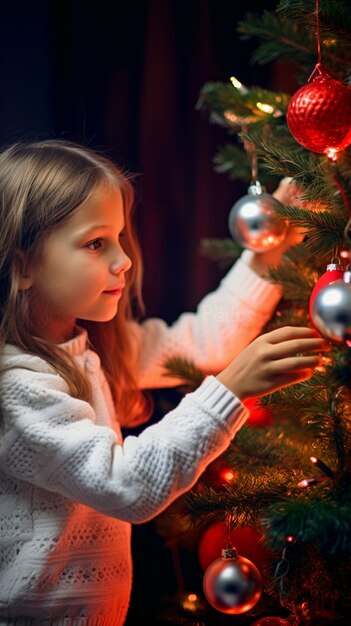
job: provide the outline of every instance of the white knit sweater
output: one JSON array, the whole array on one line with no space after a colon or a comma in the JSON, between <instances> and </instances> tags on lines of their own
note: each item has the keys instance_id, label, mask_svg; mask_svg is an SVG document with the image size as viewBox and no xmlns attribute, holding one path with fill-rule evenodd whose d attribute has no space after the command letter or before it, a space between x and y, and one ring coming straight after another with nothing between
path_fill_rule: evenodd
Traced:
<instances>
[{"instance_id":1,"label":"white knit sweater","mask_svg":"<svg viewBox=\"0 0 351 626\"><path fill-rule=\"evenodd\" d=\"M160 422L147 428L137 437L129 436L123 441L115 416L109 389L101 369L98 356L86 347L87 336L85 331L64 345L90 379L93 391L92 404L70 397L66 382L45 361L9 345L5 347L0 382L1 404L5 423L0 435L0 625L35 626L123 626L127 612L132 582L132 570L130 545L131 523L142 523L156 515L178 496L194 484L207 465L225 449L246 418L247 411L236 397L210 375L196 391L185 396L176 409L167 414ZM164 357L177 353L187 356L209 372L219 370L260 331L280 298L280 290L255 275L242 261L238 261L215 292L204 298L196 314L185 314L171 327L156 319L132 326L139 355L139 378L141 387L158 387L170 384L161 372Z\"/></svg>"}]
</instances>

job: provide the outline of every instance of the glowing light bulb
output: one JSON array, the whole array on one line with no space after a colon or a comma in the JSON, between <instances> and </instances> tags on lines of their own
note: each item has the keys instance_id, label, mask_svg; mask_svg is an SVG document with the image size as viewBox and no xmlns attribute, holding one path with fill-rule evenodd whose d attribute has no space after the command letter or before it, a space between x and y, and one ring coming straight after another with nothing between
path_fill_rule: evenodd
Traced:
<instances>
[{"instance_id":1,"label":"glowing light bulb","mask_svg":"<svg viewBox=\"0 0 351 626\"><path fill-rule=\"evenodd\" d=\"M337 149L333 148L327 148L327 150L325 152L326 156L331 160L335 162L336 161L338 157L337 156Z\"/></svg>"},{"instance_id":2,"label":"glowing light bulb","mask_svg":"<svg viewBox=\"0 0 351 626\"><path fill-rule=\"evenodd\" d=\"M248 90L236 77L232 76L231 75L230 80L234 87L238 90L241 95L246 95L248 92Z\"/></svg>"},{"instance_id":3,"label":"glowing light bulb","mask_svg":"<svg viewBox=\"0 0 351 626\"><path fill-rule=\"evenodd\" d=\"M270 113L269 114L273 113L274 107L268 104L263 103L259 102L256 102L256 105L258 109L266 113Z\"/></svg>"}]
</instances>

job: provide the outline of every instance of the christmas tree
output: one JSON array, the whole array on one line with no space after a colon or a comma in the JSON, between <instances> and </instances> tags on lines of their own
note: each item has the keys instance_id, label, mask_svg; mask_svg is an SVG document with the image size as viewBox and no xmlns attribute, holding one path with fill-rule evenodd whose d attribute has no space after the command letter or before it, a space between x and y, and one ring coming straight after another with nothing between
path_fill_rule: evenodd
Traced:
<instances>
[{"instance_id":1,"label":"christmas tree","mask_svg":"<svg viewBox=\"0 0 351 626\"><path fill-rule=\"evenodd\" d=\"M343 0L281 0L274 11L248 15L238 25L239 36L259 42L253 61L263 64L282 59L295 74L297 88L294 94L278 93L242 83L230 76L227 83L208 83L203 87L198 104L199 111L208 115L210 122L220 124L229 142L220 148L214 159L216 171L255 185L254 194L238 201L231 212L232 239L203 241L205 252L223 265L232 262L243 248L257 249L267 232L273 239L284 220L304 231L303 242L287 251L281 267L270 271L271 279L281 284L285 295L265 331L285 325L314 325L334 345L323 366L308 380L251 403L251 416L224 455L208 468L192 491L182 496L167 514L175 523L160 531L169 536L180 523L184 537L192 533L199 539L199 559L204 571L205 590L209 605L188 607L193 616L183 623L225 624L234 622L250 624L345 624L351 608L351 292L349 268L351 243L351 92L349 87L351 60L351 10ZM263 595L250 570L247 580L234 583L240 598L226 604L225 594L235 592L221 587L220 572L211 569L222 548L233 548L254 563L256 557L263 580ZM291 177L298 188L299 203L274 206L273 223L262 213L258 232L239 208L251 201L261 212L261 184L272 190L280 177ZM186 391L197 385L203 374L180 357L165 365L170 374L183 377ZM252 582L251 604L248 588ZM224 559L224 569L231 562Z\"/></svg>"}]
</instances>

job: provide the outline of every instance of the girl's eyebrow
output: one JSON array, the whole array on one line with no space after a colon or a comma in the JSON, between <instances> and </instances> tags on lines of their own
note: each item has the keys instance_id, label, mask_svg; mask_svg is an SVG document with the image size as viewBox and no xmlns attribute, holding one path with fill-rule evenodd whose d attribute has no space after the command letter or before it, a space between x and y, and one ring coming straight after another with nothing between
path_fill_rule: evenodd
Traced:
<instances>
[{"instance_id":1,"label":"girl's eyebrow","mask_svg":"<svg viewBox=\"0 0 351 626\"><path fill-rule=\"evenodd\" d=\"M97 230L111 230L111 225L103 224L95 224L93 225L88 227L79 232L78 235L82 237L86 236L93 232ZM122 231L125 227L125 223L123 223L121 230Z\"/></svg>"}]
</instances>

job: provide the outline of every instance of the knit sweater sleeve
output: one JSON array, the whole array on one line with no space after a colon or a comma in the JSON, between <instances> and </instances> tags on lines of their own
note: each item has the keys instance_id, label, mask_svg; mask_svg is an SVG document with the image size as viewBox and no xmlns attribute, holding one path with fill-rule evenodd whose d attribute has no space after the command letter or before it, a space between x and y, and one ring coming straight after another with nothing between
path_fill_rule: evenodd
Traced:
<instances>
[{"instance_id":1,"label":"knit sweater sleeve","mask_svg":"<svg viewBox=\"0 0 351 626\"><path fill-rule=\"evenodd\" d=\"M108 515L134 523L141 523L155 516L182 493L193 485L207 465L223 451L247 417L247 411L240 401L215 378L209 376L196 391L185 396L176 409L167 414L160 422L147 428L138 436L128 436L121 445L111 428L94 424L96 417L93 409L87 402L71 397L67 392L65 382L56 374L16 369L5 373L1 378L2 410L5 422L0 444L0 471L14 478L60 494Z\"/></svg>"},{"instance_id":2,"label":"knit sweater sleeve","mask_svg":"<svg viewBox=\"0 0 351 626\"><path fill-rule=\"evenodd\" d=\"M179 380L165 377L164 363L169 357L178 355L193 362L207 374L219 372L245 347L258 335L272 314L282 294L280 287L258 276L241 258L234 264L215 291L205 296L199 304L195 312L182 314L174 324L169 327L162 319L150 318L140 324L131 323L131 330L135 340L137 360L138 382L140 388L153 388L169 386L179 383Z\"/></svg>"}]
</instances>

